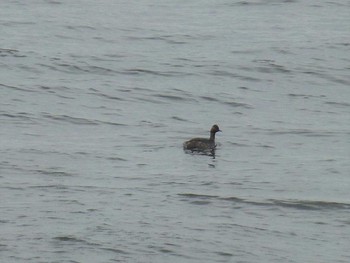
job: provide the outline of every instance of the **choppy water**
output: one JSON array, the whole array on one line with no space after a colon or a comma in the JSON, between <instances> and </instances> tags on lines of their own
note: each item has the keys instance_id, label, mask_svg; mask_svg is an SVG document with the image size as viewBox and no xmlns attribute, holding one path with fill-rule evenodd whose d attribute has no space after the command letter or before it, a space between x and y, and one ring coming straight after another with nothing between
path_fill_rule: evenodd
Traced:
<instances>
[{"instance_id":1,"label":"choppy water","mask_svg":"<svg viewBox=\"0 0 350 263\"><path fill-rule=\"evenodd\" d=\"M350 31L349 1L279 1L275 0L233 1L40 1L5 1L0 4L1 39L0 44L0 143L0 248L1 262L291 262L350 262L350 230L350 141ZM215 122L224 132L217 136L218 147L215 157L185 154L182 149L182 142L192 137L209 136L208 131Z\"/></svg>"}]
</instances>

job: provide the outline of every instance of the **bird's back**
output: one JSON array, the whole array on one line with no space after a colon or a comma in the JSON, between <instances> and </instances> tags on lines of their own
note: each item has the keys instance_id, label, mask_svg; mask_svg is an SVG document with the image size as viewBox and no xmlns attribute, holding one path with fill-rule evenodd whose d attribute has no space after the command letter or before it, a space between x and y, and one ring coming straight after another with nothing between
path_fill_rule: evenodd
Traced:
<instances>
[{"instance_id":1,"label":"bird's back","mask_svg":"<svg viewBox=\"0 0 350 263\"><path fill-rule=\"evenodd\" d=\"M201 151L210 150L215 148L215 142L212 140L205 138L194 138L190 140L185 142L183 146L184 146L184 149L189 150L197 150Z\"/></svg>"}]
</instances>

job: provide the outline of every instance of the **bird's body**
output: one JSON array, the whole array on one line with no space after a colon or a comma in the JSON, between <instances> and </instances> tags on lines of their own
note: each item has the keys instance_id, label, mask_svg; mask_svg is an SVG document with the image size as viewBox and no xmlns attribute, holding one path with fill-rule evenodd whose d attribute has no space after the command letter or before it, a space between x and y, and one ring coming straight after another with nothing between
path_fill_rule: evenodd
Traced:
<instances>
[{"instance_id":1,"label":"bird's body","mask_svg":"<svg viewBox=\"0 0 350 263\"><path fill-rule=\"evenodd\" d=\"M219 125L213 125L210 131L210 137L208 138L194 138L188 141L184 142L183 146L185 150L196 151L202 151L200 152L210 151L214 150L216 146L215 141L215 133L221 131L218 126Z\"/></svg>"}]
</instances>

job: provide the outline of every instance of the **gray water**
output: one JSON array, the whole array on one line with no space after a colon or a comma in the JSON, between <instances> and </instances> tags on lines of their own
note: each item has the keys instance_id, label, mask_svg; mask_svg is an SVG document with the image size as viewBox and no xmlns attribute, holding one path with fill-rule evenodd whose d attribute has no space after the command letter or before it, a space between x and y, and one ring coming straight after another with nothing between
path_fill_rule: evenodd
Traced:
<instances>
[{"instance_id":1,"label":"gray water","mask_svg":"<svg viewBox=\"0 0 350 263\"><path fill-rule=\"evenodd\" d=\"M0 94L1 98L0 119L0 262L207 262L318 262L350 262L350 163L350 1L262 0L234 1L223 0L187 1L102 1L34 0L30 1L2 1L0 5ZM218 134L215 156L184 153L182 143L192 137L207 137L211 126L217 123L224 132Z\"/></svg>"}]
</instances>

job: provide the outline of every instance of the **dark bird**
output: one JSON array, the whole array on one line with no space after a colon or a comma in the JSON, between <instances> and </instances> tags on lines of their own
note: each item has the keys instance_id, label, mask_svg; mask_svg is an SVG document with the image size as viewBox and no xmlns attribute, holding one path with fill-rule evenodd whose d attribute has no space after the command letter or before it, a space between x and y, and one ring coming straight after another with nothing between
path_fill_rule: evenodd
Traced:
<instances>
[{"instance_id":1,"label":"dark bird","mask_svg":"<svg viewBox=\"0 0 350 263\"><path fill-rule=\"evenodd\" d=\"M215 136L216 132L221 132L221 131L218 126L219 125L213 125L210 131L210 138L194 138L188 141L184 142L183 146L184 148L184 150L196 151L203 152L212 151L214 150L216 146L215 141Z\"/></svg>"}]
</instances>

